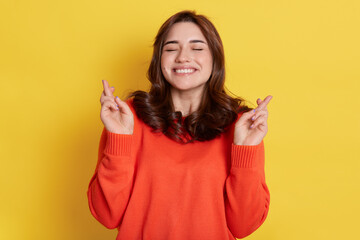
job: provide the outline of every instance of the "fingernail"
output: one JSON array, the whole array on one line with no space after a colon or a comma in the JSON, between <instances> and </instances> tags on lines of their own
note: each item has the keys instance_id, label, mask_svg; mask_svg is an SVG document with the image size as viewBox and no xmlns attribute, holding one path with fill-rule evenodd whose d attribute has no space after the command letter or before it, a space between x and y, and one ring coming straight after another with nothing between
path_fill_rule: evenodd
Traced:
<instances>
[{"instance_id":1,"label":"fingernail","mask_svg":"<svg viewBox=\"0 0 360 240\"><path fill-rule=\"evenodd\" d=\"M255 109L253 111L255 114Z\"/></svg>"},{"instance_id":2,"label":"fingernail","mask_svg":"<svg viewBox=\"0 0 360 240\"><path fill-rule=\"evenodd\" d=\"M110 88L115 88L113 86Z\"/></svg>"},{"instance_id":3,"label":"fingernail","mask_svg":"<svg viewBox=\"0 0 360 240\"><path fill-rule=\"evenodd\" d=\"M254 120L255 118L255 116L254 116L250 119Z\"/></svg>"},{"instance_id":4,"label":"fingernail","mask_svg":"<svg viewBox=\"0 0 360 240\"><path fill-rule=\"evenodd\" d=\"M117 106L116 104L117 108L119 108L118 104Z\"/></svg>"},{"instance_id":5,"label":"fingernail","mask_svg":"<svg viewBox=\"0 0 360 240\"><path fill-rule=\"evenodd\" d=\"M117 95L116 98L119 98Z\"/></svg>"},{"instance_id":6,"label":"fingernail","mask_svg":"<svg viewBox=\"0 0 360 240\"><path fill-rule=\"evenodd\" d=\"M254 127L254 124L253 124L249 127L252 128Z\"/></svg>"}]
</instances>

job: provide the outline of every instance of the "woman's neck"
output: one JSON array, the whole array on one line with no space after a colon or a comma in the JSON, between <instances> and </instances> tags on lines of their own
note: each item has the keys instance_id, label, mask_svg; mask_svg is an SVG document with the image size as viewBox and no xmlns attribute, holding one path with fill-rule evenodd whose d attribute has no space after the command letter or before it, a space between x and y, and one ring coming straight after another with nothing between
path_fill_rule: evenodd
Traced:
<instances>
[{"instance_id":1,"label":"woman's neck","mask_svg":"<svg viewBox=\"0 0 360 240\"><path fill-rule=\"evenodd\" d=\"M184 117L189 115L198 109L200 105L203 92L204 91L180 91L175 89L171 89L171 94L173 105L174 105L175 111L180 111Z\"/></svg>"}]
</instances>

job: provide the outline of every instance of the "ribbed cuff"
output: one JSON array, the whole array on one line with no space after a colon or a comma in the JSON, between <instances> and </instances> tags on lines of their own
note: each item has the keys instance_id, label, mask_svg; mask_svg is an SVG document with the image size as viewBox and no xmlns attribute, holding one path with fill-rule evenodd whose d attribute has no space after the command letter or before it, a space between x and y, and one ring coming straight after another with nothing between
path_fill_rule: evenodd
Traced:
<instances>
[{"instance_id":1,"label":"ribbed cuff","mask_svg":"<svg viewBox=\"0 0 360 240\"><path fill-rule=\"evenodd\" d=\"M232 164L233 167L242 168L251 168L259 165L259 164L261 160L261 155L263 155L264 151L264 145L263 140L260 144L256 145L236 145L232 144L231 160Z\"/></svg>"},{"instance_id":2,"label":"ribbed cuff","mask_svg":"<svg viewBox=\"0 0 360 240\"><path fill-rule=\"evenodd\" d=\"M118 134L110 132L106 130L107 136L107 140L104 152L105 153L112 155L129 156L130 156L131 152L131 148L133 135L122 134Z\"/></svg>"}]
</instances>

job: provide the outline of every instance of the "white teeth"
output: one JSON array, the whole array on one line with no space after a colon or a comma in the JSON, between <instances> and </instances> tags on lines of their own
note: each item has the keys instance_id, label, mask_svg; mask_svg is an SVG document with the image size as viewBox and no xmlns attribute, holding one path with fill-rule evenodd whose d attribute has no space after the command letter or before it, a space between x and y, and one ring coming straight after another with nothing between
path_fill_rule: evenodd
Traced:
<instances>
[{"instance_id":1,"label":"white teeth","mask_svg":"<svg viewBox=\"0 0 360 240\"><path fill-rule=\"evenodd\" d=\"M190 73L195 71L195 69L176 69L175 71L178 73Z\"/></svg>"}]
</instances>

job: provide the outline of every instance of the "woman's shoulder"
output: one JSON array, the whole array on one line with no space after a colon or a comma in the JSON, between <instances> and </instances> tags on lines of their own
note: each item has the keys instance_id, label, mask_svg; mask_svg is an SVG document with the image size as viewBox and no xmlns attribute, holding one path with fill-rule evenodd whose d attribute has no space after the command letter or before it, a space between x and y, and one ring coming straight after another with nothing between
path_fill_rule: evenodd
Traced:
<instances>
[{"instance_id":1,"label":"woman's shoulder","mask_svg":"<svg viewBox=\"0 0 360 240\"><path fill-rule=\"evenodd\" d=\"M132 111L133 110L134 110L133 102L133 98L129 98L125 100L125 101Z\"/></svg>"},{"instance_id":2,"label":"woman's shoulder","mask_svg":"<svg viewBox=\"0 0 360 240\"><path fill-rule=\"evenodd\" d=\"M126 104L128 105L133 114L135 127L139 128L140 127L143 125L143 121L141 121L141 120L138 116L135 109L134 104L134 100L133 98L129 98L125 100Z\"/></svg>"}]
</instances>

